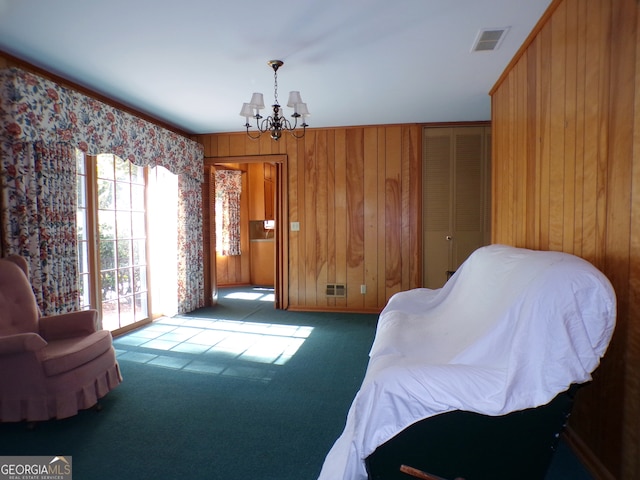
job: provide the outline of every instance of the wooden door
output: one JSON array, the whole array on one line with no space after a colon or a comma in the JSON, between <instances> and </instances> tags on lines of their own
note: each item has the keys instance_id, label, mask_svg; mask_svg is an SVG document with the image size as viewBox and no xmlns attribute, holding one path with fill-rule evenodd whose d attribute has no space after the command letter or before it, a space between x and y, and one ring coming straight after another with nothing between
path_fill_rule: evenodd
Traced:
<instances>
[{"instance_id":1,"label":"wooden door","mask_svg":"<svg viewBox=\"0 0 640 480\"><path fill-rule=\"evenodd\" d=\"M438 288L446 282L448 272L452 263L451 220L452 192L452 167L453 144L452 129L448 128L425 128L423 146L423 230L423 285L428 288Z\"/></svg>"},{"instance_id":2,"label":"wooden door","mask_svg":"<svg viewBox=\"0 0 640 480\"><path fill-rule=\"evenodd\" d=\"M440 288L474 250L487 243L488 239L487 232L490 224L488 219L489 165L487 142L489 141L489 127L481 126L467 127L426 127L424 131L423 152L423 246L424 250L423 285L428 288Z\"/></svg>"}]
</instances>

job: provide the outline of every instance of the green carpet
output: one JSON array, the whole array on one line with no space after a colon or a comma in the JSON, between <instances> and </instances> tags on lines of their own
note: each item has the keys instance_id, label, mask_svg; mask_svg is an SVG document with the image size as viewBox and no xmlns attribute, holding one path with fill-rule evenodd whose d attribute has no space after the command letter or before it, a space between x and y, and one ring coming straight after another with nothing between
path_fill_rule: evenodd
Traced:
<instances>
[{"instance_id":1,"label":"green carpet","mask_svg":"<svg viewBox=\"0 0 640 480\"><path fill-rule=\"evenodd\" d=\"M72 455L75 479L167 479L171 478L245 480L295 480L316 478L328 450L342 430L348 408L362 380L377 319L376 315L277 312L270 302L250 302L220 298L219 306L194 312L188 315L155 323L144 329L116 339L115 343L124 382L101 401L103 412L85 411L70 419L40 423L34 431L27 431L24 424L0 424L0 455ZM223 345L225 334L227 341L223 348L205 350L206 337ZM261 343L267 348L252 350L245 347ZM211 322L216 318L236 322ZM195 335L184 340L190 331Z\"/></svg>"},{"instance_id":2,"label":"green carpet","mask_svg":"<svg viewBox=\"0 0 640 480\"><path fill-rule=\"evenodd\" d=\"M121 385L102 399L103 412L85 411L69 419L39 423L34 431L26 430L25 424L0 424L0 455L72 455L75 480L151 479L268 480L315 480L327 453L342 430L348 409L364 375L378 315L290 312L274 310L267 291L247 289L221 289L219 305L173 318L164 319L116 339L115 344L124 380ZM546 480L591 479L568 448L562 442ZM255 295L259 299L251 301L231 298L227 296Z\"/></svg>"}]
</instances>

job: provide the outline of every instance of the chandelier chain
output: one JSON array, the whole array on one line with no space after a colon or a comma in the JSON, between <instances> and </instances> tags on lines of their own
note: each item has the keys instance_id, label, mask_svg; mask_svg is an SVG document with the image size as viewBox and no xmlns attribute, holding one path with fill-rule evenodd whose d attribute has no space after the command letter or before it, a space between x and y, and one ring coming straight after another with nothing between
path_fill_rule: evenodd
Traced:
<instances>
[{"instance_id":1,"label":"chandelier chain","mask_svg":"<svg viewBox=\"0 0 640 480\"><path fill-rule=\"evenodd\" d=\"M277 73L277 69L274 69L274 92L275 104L278 104L279 106L278 95L278 90Z\"/></svg>"}]
</instances>

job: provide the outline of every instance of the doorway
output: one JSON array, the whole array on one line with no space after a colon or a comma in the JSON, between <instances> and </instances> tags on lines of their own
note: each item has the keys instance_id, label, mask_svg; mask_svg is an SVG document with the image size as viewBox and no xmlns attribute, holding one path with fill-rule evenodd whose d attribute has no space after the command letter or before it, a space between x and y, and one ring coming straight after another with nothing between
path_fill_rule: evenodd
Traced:
<instances>
[{"instance_id":1,"label":"doorway","mask_svg":"<svg viewBox=\"0 0 640 480\"><path fill-rule=\"evenodd\" d=\"M230 157L206 157L204 161L206 178L203 190L203 230L205 274L205 290L211 293L210 300L212 305L216 305L218 284L251 284L251 256L252 246L249 242L249 202L244 200L241 221L245 229L243 251L246 252L235 258L227 258L222 263L216 253L215 236L215 170L221 168L232 168L248 172L249 168L262 170L266 164L274 167L267 169L272 177L273 199L273 211L268 213L273 219L272 239L274 251L273 272L273 284L276 309L288 309L288 275L287 194L286 183L287 175L287 155L258 155L254 156ZM243 175L242 192L250 192L249 175Z\"/></svg>"}]
</instances>

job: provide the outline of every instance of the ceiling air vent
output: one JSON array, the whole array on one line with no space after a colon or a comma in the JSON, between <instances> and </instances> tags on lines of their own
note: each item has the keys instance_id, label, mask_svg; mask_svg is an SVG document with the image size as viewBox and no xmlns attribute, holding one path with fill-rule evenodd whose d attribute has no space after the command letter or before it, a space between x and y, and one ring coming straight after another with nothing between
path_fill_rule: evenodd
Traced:
<instances>
[{"instance_id":1,"label":"ceiling air vent","mask_svg":"<svg viewBox=\"0 0 640 480\"><path fill-rule=\"evenodd\" d=\"M510 27L506 27L504 28L484 29L479 31L472 48L472 52L487 51L491 51L496 50L500 46Z\"/></svg>"}]
</instances>

